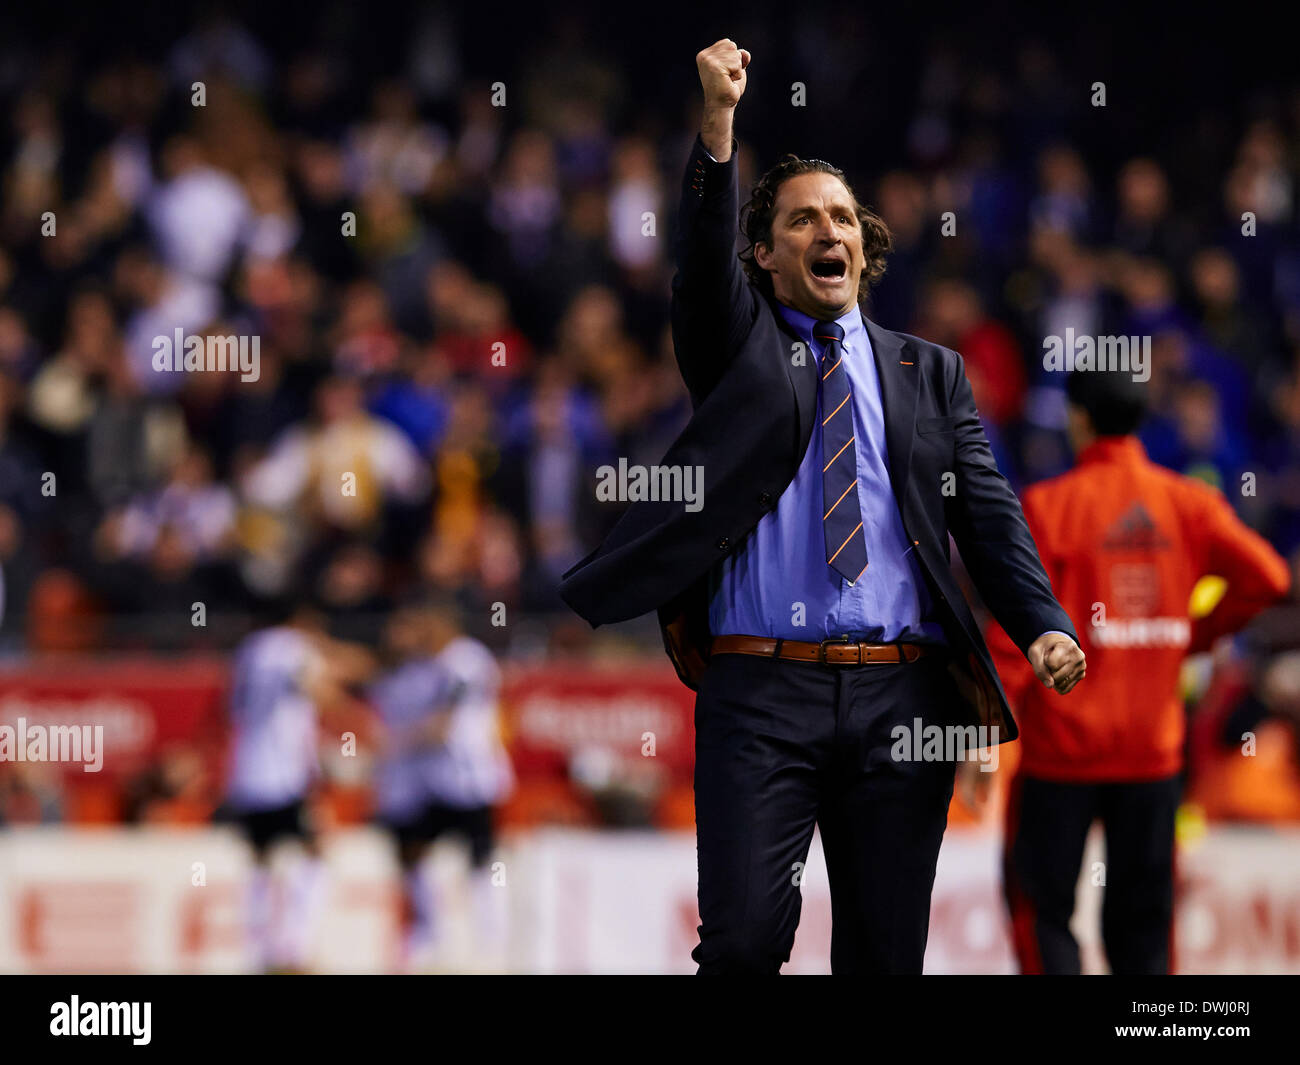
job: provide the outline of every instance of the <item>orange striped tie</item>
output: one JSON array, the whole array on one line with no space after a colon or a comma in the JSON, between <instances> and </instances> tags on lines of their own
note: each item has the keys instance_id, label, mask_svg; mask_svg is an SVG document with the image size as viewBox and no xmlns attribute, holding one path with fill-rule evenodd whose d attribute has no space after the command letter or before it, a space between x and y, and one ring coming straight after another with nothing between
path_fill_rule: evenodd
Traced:
<instances>
[{"instance_id":1,"label":"orange striped tie","mask_svg":"<svg viewBox=\"0 0 1300 1065\"><path fill-rule=\"evenodd\" d=\"M836 321L820 321L814 329L814 338L823 341L820 375L823 458L823 527L827 563L852 585L867 568L866 542L858 500L853 408L847 370L843 363L843 329Z\"/></svg>"}]
</instances>

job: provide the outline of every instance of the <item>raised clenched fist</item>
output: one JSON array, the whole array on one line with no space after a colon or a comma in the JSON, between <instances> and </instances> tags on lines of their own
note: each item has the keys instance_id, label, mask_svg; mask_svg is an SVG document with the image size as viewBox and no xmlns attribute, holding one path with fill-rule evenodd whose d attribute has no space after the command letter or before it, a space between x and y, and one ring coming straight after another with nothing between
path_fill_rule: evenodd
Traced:
<instances>
[{"instance_id":1,"label":"raised clenched fist","mask_svg":"<svg viewBox=\"0 0 1300 1065\"><path fill-rule=\"evenodd\" d=\"M743 94L746 86L746 69L751 59L749 52L736 46L735 42L729 39L723 39L698 53L696 59L706 107L719 107L734 108Z\"/></svg>"},{"instance_id":2,"label":"raised clenched fist","mask_svg":"<svg viewBox=\"0 0 1300 1065\"><path fill-rule=\"evenodd\" d=\"M1040 636L1028 648L1026 656L1040 682L1062 694L1068 693L1086 674L1086 661L1084 653L1069 636L1058 632L1050 632Z\"/></svg>"}]
</instances>

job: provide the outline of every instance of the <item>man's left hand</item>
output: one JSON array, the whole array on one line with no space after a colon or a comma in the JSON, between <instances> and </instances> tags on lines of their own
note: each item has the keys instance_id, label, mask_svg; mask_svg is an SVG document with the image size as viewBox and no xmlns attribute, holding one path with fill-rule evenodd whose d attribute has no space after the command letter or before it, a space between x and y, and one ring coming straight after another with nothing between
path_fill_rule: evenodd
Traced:
<instances>
[{"instance_id":1,"label":"man's left hand","mask_svg":"<svg viewBox=\"0 0 1300 1065\"><path fill-rule=\"evenodd\" d=\"M1086 674L1086 662L1084 654L1077 644L1067 635L1053 632L1043 634L1032 643L1027 652L1027 658L1040 682L1062 694L1068 693Z\"/></svg>"}]
</instances>

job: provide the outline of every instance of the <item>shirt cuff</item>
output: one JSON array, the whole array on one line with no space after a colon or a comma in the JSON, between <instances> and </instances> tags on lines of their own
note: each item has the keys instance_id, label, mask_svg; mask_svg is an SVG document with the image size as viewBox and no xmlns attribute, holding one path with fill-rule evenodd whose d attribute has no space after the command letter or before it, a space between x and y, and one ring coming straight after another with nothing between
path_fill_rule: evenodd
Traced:
<instances>
[{"instance_id":1,"label":"shirt cuff","mask_svg":"<svg viewBox=\"0 0 1300 1065\"><path fill-rule=\"evenodd\" d=\"M711 153L704 144L702 134L697 133L697 138L700 149L707 157L712 162L719 165L725 165L714 156ZM731 142L731 158L735 158L738 151L739 146L737 138L733 135Z\"/></svg>"},{"instance_id":2,"label":"shirt cuff","mask_svg":"<svg viewBox=\"0 0 1300 1065\"><path fill-rule=\"evenodd\" d=\"M1074 638L1068 633L1061 630L1046 630L1045 632L1041 633L1039 639L1042 635L1055 634L1059 634L1071 639L1073 643Z\"/></svg>"}]
</instances>

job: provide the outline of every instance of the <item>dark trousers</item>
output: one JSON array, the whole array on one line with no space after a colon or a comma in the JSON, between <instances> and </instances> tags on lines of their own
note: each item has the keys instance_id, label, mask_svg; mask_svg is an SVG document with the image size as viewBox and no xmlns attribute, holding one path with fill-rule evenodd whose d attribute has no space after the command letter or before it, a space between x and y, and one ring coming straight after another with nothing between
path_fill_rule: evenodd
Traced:
<instances>
[{"instance_id":1,"label":"dark trousers","mask_svg":"<svg viewBox=\"0 0 1300 1065\"><path fill-rule=\"evenodd\" d=\"M1023 973L1079 974L1079 948L1070 929L1085 841L1093 820L1101 819L1105 835L1105 857L1102 869L1089 870L1089 884L1103 892L1102 938L1111 971L1115 974L1165 974L1171 971L1175 817L1181 794L1181 776L1146 782L1067 783L1047 781L1019 774L1012 783L1008 801L1003 861L1004 889L1012 920L1013 941Z\"/></svg>"},{"instance_id":2,"label":"dark trousers","mask_svg":"<svg viewBox=\"0 0 1300 1065\"><path fill-rule=\"evenodd\" d=\"M815 825L822 835L832 904L831 966L834 973L920 973L927 939L931 892L954 781L955 762L894 759L892 731L897 725L970 723L941 654L908 664L848 666L809 664L727 653L712 658L700 682L695 710L696 745L695 784L699 884L700 942L692 953L701 973L777 973L790 954L801 909L800 883Z\"/></svg>"}]
</instances>

